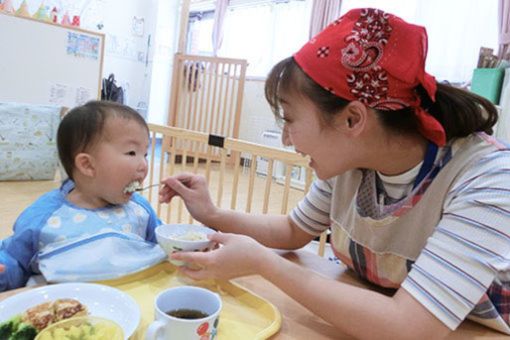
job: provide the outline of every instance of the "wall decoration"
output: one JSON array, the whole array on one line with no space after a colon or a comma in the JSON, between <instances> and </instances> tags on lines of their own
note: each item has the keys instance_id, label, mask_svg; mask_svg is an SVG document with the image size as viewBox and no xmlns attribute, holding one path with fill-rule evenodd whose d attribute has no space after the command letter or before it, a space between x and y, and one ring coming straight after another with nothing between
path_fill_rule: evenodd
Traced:
<instances>
[{"instance_id":1,"label":"wall decoration","mask_svg":"<svg viewBox=\"0 0 510 340\"><path fill-rule=\"evenodd\" d=\"M12 3L12 0L5 0L2 5L2 11L9 14L14 14L15 12L15 10Z\"/></svg>"},{"instance_id":2,"label":"wall decoration","mask_svg":"<svg viewBox=\"0 0 510 340\"><path fill-rule=\"evenodd\" d=\"M58 11L56 7L53 7L52 12L51 10L50 16L51 22L56 23L58 23Z\"/></svg>"},{"instance_id":3,"label":"wall decoration","mask_svg":"<svg viewBox=\"0 0 510 340\"><path fill-rule=\"evenodd\" d=\"M132 22L132 34L136 36L141 37L144 35L144 18L138 18L135 16L134 15Z\"/></svg>"},{"instance_id":4,"label":"wall decoration","mask_svg":"<svg viewBox=\"0 0 510 340\"><path fill-rule=\"evenodd\" d=\"M29 17L30 17L29 9L26 0L23 0L23 1L20 6L16 12L16 15L20 16Z\"/></svg>"},{"instance_id":5,"label":"wall decoration","mask_svg":"<svg viewBox=\"0 0 510 340\"><path fill-rule=\"evenodd\" d=\"M99 38L90 36L85 34L81 34L72 32L68 32L67 50L67 54L72 55L78 57L84 57L94 59L98 59L99 53Z\"/></svg>"},{"instance_id":6,"label":"wall decoration","mask_svg":"<svg viewBox=\"0 0 510 340\"><path fill-rule=\"evenodd\" d=\"M43 4L45 3L43 2L42 2L37 11L34 13L33 18L44 21L52 22L51 21L49 13L49 8Z\"/></svg>"},{"instance_id":7,"label":"wall decoration","mask_svg":"<svg viewBox=\"0 0 510 340\"><path fill-rule=\"evenodd\" d=\"M61 24L65 26L71 26L71 22L70 17L68 12L66 11L62 18Z\"/></svg>"}]
</instances>

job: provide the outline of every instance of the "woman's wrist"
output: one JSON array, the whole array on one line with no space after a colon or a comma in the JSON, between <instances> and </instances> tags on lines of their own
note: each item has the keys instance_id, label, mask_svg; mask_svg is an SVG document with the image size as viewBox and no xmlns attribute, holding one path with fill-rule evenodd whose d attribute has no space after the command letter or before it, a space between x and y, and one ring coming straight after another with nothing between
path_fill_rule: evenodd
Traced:
<instances>
[{"instance_id":1,"label":"woman's wrist","mask_svg":"<svg viewBox=\"0 0 510 340\"><path fill-rule=\"evenodd\" d=\"M281 256L276 253L273 249L265 247L266 246L261 245L261 249L255 257L254 265L253 263L255 269L258 274L269 280L278 269L280 265L280 261L285 260Z\"/></svg>"},{"instance_id":2,"label":"woman's wrist","mask_svg":"<svg viewBox=\"0 0 510 340\"><path fill-rule=\"evenodd\" d=\"M215 229L221 231L221 226L225 224L225 217L226 211L222 209L215 206L214 205L207 214L206 213L207 217L205 221L203 221L205 225L206 225Z\"/></svg>"}]
</instances>

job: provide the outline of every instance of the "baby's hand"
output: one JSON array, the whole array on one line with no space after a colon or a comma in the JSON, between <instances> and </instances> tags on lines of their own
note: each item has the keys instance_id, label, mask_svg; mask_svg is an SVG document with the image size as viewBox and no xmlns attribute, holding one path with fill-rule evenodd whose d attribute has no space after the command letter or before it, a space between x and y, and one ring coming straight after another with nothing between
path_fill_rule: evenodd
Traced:
<instances>
[{"instance_id":1,"label":"baby's hand","mask_svg":"<svg viewBox=\"0 0 510 340\"><path fill-rule=\"evenodd\" d=\"M5 270L5 266L2 264L0 264L0 273L4 272Z\"/></svg>"}]
</instances>

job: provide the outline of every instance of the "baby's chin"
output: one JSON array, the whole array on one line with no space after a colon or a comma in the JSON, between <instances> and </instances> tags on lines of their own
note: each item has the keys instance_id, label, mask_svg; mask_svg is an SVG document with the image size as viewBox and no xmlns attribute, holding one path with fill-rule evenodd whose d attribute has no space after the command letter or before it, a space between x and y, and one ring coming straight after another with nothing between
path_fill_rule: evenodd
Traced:
<instances>
[{"instance_id":1,"label":"baby's chin","mask_svg":"<svg viewBox=\"0 0 510 340\"><path fill-rule=\"evenodd\" d=\"M132 196L132 194L128 194L122 193L121 195L114 197L108 198L110 199L105 200L107 204L112 205L120 205L125 204L129 202Z\"/></svg>"}]
</instances>

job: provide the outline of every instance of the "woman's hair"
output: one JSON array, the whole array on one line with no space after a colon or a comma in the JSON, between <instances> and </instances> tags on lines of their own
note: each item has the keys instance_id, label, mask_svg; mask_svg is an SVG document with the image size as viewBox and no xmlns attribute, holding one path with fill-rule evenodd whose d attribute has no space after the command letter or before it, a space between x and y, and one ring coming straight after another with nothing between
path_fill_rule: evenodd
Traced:
<instances>
[{"instance_id":1,"label":"woman's hair","mask_svg":"<svg viewBox=\"0 0 510 340\"><path fill-rule=\"evenodd\" d=\"M57 135L57 147L60 160L69 178L73 179L74 160L77 154L89 150L103 135L105 123L108 118L118 117L136 121L138 123L149 131L148 127L143 117L136 111L130 107L109 101L90 101L85 104L74 108L67 113L62 120L58 128Z\"/></svg>"},{"instance_id":2,"label":"woman's hair","mask_svg":"<svg viewBox=\"0 0 510 340\"><path fill-rule=\"evenodd\" d=\"M424 89L420 85L416 88L421 100L421 106L441 123L445 131L447 140L463 137L475 132L485 132L489 134L493 133L493 125L497 122L498 114L494 105L486 99L473 93L437 82L436 102L432 102ZM311 100L322 114L322 119L326 124L350 102L339 97L324 89L304 73L291 56L277 63L270 72L265 85L265 96L275 116L280 121L283 117L280 101L281 92L290 93L297 93ZM413 108L408 107L403 109L390 111L376 110L378 117L384 126L393 131L404 134L419 133L419 126Z\"/></svg>"}]
</instances>

